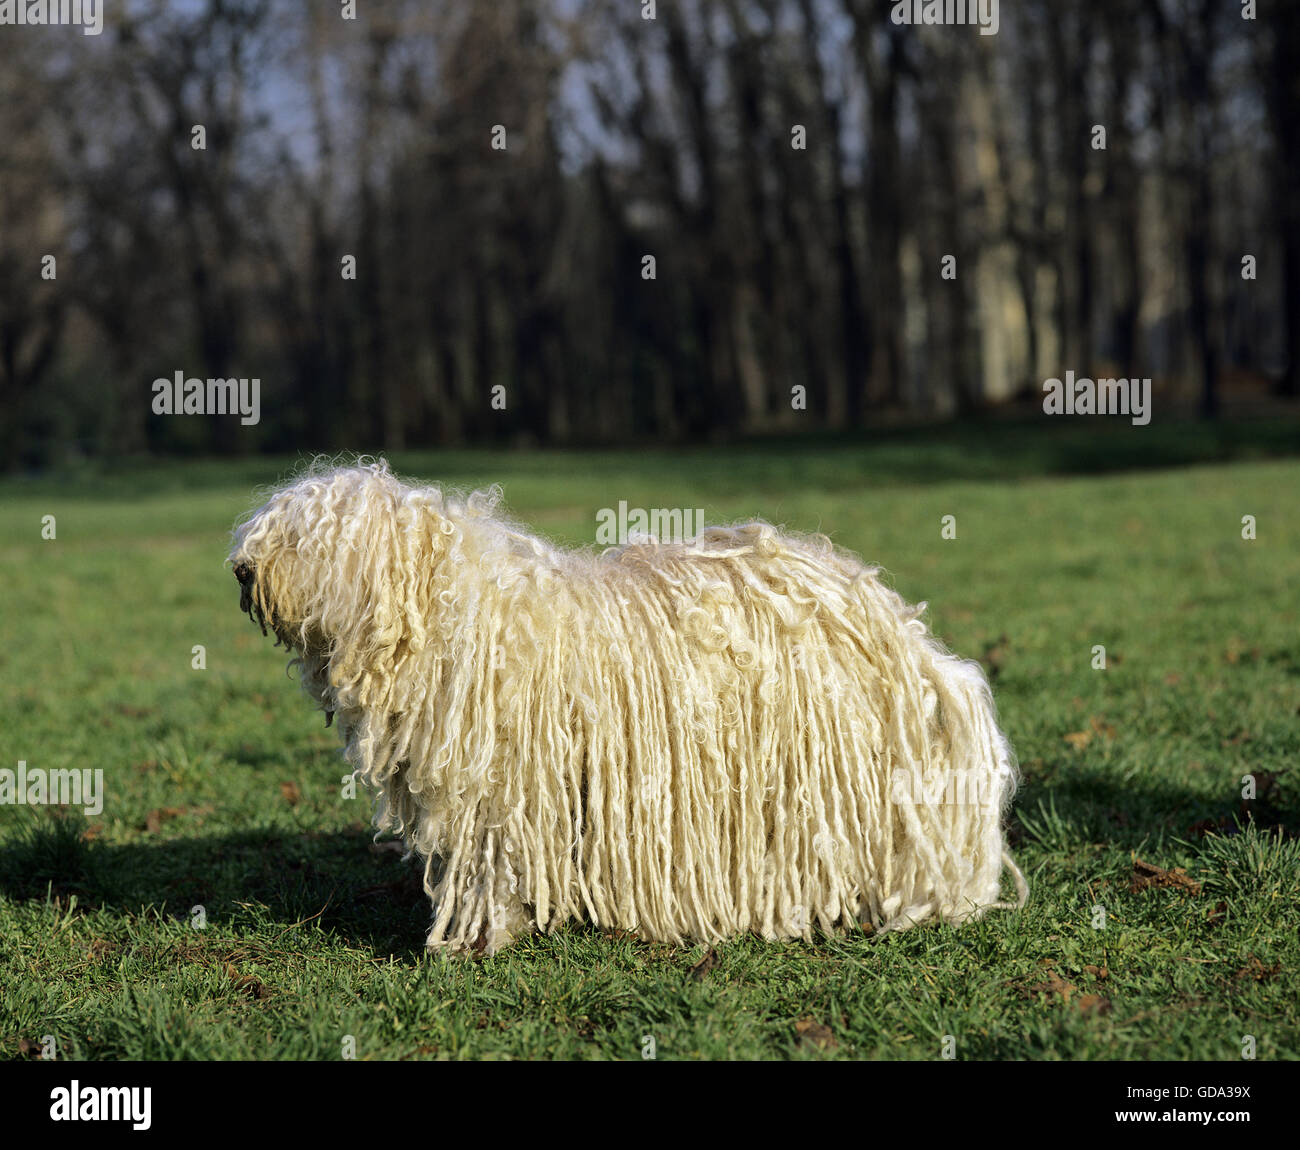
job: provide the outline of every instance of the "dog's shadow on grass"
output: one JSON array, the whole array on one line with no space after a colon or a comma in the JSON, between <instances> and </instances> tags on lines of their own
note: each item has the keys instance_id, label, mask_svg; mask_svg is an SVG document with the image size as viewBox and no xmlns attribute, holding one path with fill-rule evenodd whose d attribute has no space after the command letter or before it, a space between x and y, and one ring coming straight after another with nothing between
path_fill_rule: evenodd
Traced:
<instances>
[{"instance_id":1,"label":"dog's shadow on grass","mask_svg":"<svg viewBox=\"0 0 1300 1150\"><path fill-rule=\"evenodd\" d=\"M1233 802L1230 790L1224 798L1211 800L1172 777L1140 785L1118 781L1103 773L1079 769L1039 773L1028 770L1008 820L1008 836L1013 850L1027 840L1049 850L1066 851L1083 844L1108 844L1128 851L1163 846L1172 840L1197 842L1209 834L1234 835L1247 824L1292 838L1300 833L1300 813L1295 804L1294 789L1283 786L1282 773L1256 772L1256 797Z\"/></svg>"},{"instance_id":2,"label":"dog's shadow on grass","mask_svg":"<svg viewBox=\"0 0 1300 1150\"><path fill-rule=\"evenodd\" d=\"M80 906L135 916L150 908L180 920L192 920L201 909L208 923L230 922L240 931L256 923L308 924L379 955L413 961L421 955L432 909L422 884L422 869L393 842L374 843L367 828L286 834L282 828L253 829L220 835L110 844L87 840L80 814L36 811L0 851L0 894L16 900L76 897ZM1071 771L1054 777L1027 777L1008 822L1012 850L1029 841L1049 851L1067 853L1084 843L1104 843L1126 850L1153 847L1173 839L1194 840L1207 833L1233 834L1248 821L1293 836L1300 832L1300 817L1275 775L1261 774L1259 797L1247 803L1209 803L1172 779L1153 786L1119 785L1103 776Z\"/></svg>"},{"instance_id":3,"label":"dog's shadow on grass","mask_svg":"<svg viewBox=\"0 0 1300 1150\"><path fill-rule=\"evenodd\" d=\"M0 893L14 900L76 897L79 906L135 915L151 908L179 920L195 920L200 914L208 923L269 921L286 925L313 924L346 942L399 958L414 958L422 954L432 908L422 886L422 869L412 860L403 861L398 843L373 843L370 830L307 832L286 836L282 829L253 830L201 838L181 838L125 844L106 844L84 838L85 821L75 814L43 814L27 823L0 854Z\"/></svg>"}]
</instances>

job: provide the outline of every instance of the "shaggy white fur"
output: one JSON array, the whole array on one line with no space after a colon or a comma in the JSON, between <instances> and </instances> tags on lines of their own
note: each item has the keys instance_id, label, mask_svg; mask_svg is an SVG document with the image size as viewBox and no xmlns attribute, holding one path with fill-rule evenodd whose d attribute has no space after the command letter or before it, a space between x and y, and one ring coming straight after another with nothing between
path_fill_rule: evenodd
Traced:
<instances>
[{"instance_id":1,"label":"shaggy white fur","mask_svg":"<svg viewBox=\"0 0 1300 1150\"><path fill-rule=\"evenodd\" d=\"M599 553L558 549L500 516L498 489L465 497L400 483L382 462L308 474L279 491L236 530L230 557L242 586L242 606L296 653L305 690L339 722L347 760L377 795L377 826L400 834L425 863L425 885L434 905L429 947L494 952L525 928L551 930L571 917L665 941L712 940L746 931L782 939L864 922L893 931L936 916L957 923L993 907L1022 906L1028 891L1004 849L1001 817L1015 787L1015 767L981 669L946 652L907 604L858 559L820 536L794 537L763 523L706 529L690 544L636 544ZM1012 868L1020 897L1013 903L998 902L1002 863Z\"/></svg>"}]
</instances>

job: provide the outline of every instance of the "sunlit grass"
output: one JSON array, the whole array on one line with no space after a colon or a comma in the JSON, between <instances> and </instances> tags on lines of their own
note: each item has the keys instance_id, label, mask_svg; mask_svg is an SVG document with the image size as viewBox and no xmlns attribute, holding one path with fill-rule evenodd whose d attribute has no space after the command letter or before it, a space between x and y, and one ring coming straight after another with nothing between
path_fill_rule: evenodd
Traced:
<instances>
[{"instance_id":1,"label":"sunlit grass","mask_svg":"<svg viewBox=\"0 0 1300 1150\"><path fill-rule=\"evenodd\" d=\"M99 478L16 480L0 486L0 574L5 590L0 656L1 767L103 768L108 800L100 817L0 806L0 1054L51 1033L65 1058L339 1058L350 1035L358 1057L640 1057L651 1038L658 1058L938 1058L944 1035L955 1037L958 1058L1239 1058L1241 1035L1255 1035L1259 1058L1300 1056L1297 807L1293 767L1300 747L1300 463L1283 459L1135 470L1084 477L1051 465L1074 439L997 459L968 435L969 470L962 471L962 441L796 444L677 453L428 454L398 458L401 471L460 485L502 482L512 511L560 540L589 543L605 505L704 507L712 519L760 515L794 529L821 531L883 566L906 598L929 601L932 626L960 653L989 660L1000 710L1025 772L1011 834L1034 893L1028 909L960 929L933 927L885 938L831 937L812 945L730 941L700 978L690 972L705 950L652 945L575 926L479 962L428 960L421 949L429 907L409 864L371 844L366 800L340 800L338 742L285 673L285 659L238 613L236 585L222 565L229 526L292 461L156 466ZM1203 884L1130 891L1133 855ZM1243 776L1265 782L1260 799L1242 806ZM944 515L956 516L957 538L940 538ZM1242 516L1254 516L1258 538L1242 540ZM45 515L55 516L56 538L40 537Z\"/></svg>"}]
</instances>

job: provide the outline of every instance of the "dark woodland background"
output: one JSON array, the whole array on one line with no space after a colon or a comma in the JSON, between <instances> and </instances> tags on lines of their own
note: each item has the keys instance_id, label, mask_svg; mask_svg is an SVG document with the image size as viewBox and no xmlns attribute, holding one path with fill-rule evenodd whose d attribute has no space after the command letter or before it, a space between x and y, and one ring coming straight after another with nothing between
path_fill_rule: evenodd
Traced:
<instances>
[{"instance_id":1,"label":"dark woodland background","mask_svg":"<svg viewBox=\"0 0 1300 1150\"><path fill-rule=\"evenodd\" d=\"M675 442L952 417L999 405L1038 409L1043 379L1065 373L1154 377L1156 417L1280 403L1300 390L1300 3L1263 0L1253 21L1234 3L1205 0L1003 0L997 36L969 27L898 27L885 0L660 0L648 21L641 0L359 0L355 22L340 18L340 4L263 0L108 3L101 37L66 28L0 28L0 449L8 468L35 468L87 455L396 448L463 443ZM262 421L152 415L153 379L185 375L261 378ZM44 255L57 256L57 279L41 278ZM493 125L505 126L507 148L492 149ZM207 149L191 147L193 126L205 126ZM944 256L956 257L956 279L940 276ZM1257 279L1242 278L1244 256L1256 257ZM340 275L347 255L358 262L355 282ZM504 412L489 402L496 385L507 389ZM797 386L807 388L807 411L791 407Z\"/></svg>"}]
</instances>

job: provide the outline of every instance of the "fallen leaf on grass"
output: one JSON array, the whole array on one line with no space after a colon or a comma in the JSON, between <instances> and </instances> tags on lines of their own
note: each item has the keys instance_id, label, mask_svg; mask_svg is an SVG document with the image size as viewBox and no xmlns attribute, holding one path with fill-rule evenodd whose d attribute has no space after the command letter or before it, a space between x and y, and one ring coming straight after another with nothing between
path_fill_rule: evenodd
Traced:
<instances>
[{"instance_id":1,"label":"fallen leaf on grass","mask_svg":"<svg viewBox=\"0 0 1300 1150\"><path fill-rule=\"evenodd\" d=\"M1244 967L1236 971L1232 977L1236 980L1247 979L1258 982L1268 980L1281 972L1281 964L1277 963L1267 966L1256 956L1252 954Z\"/></svg>"},{"instance_id":2,"label":"fallen leaf on grass","mask_svg":"<svg viewBox=\"0 0 1300 1150\"><path fill-rule=\"evenodd\" d=\"M1111 740L1115 737L1116 729L1113 724L1108 723L1100 717L1094 715L1089 718L1089 729L1069 733L1064 736L1064 740L1076 749L1082 749L1090 743L1094 736Z\"/></svg>"},{"instance_id":3,"label":"fallen leaf on grass","mask_svg":"<svg viewBox=\"0 0 1300 1150\"><path fill-rule=\"evenodd\" d=\"M1041 993L1051 995L1059 995L1067 1004L1072 995L1078 993L1078 988L1073 984L1065 981L1057 974L1055 970L1049 969L1047 973L1047 981L1031 984L1025 987L1025 991L1031 994ZM1049 959L1043 959L1040 964L1051 967L1053 960Z\"/></svg>"},{"instance_id":4,"label":"fallen leaf on grass","mask_svg":"<svg viewBox=\"0 0 1300 1150\"><path fill-rule=\"evenodd\" d=\"M1132 894L1151 887L1174 888L1185 890L1192 894L1200 894L1201 884L1191 879L1181 867L1168 870L1134 857L1133 862L1133 876L1128 887Z\"/></svg>"},{"instance_id":5,"label":"fallen leaf on grass","mask_svg":"<svg viewBox=\"0 0 1300 1150\"><path fill-rule=\"evenodd\" d=\"M297 783L293 781L287 781L280 784L281 793L288 804L292 807L297 805L300 800L301 794L300 789Z\"/></svg>"},{"instance_id":6,"label":"fallen leaf on grass","mask_svg":"<svg viewBox=\"0 0 1300 1150\"><path fill-rule=\"evenodd\" d=\"M167 807L153 810L146 815L145 828L149 833L157 833L161 828L163 823L169 819L185 814L185 807Z\"/></svg>"},{"instance_id":7,"label":"fallen leaf on grass","mask_svg":"<svg viewBox=\"0 0 1300 1150\"><path fill-rule=\"evenodd\" d=\"M1108 723L1098 716L1092 716L1090 719L1090 727L1094 733L1107 739L1112 739L1115 737L1116 729L1113 724Z\"/></svg>"},{"instance_id":8,"label":"fallen leaf on grass","mask_svg":"<svg viewBox=\"0 0 1300 1150\"><path fill-rule=\"evenodd\" d=\"M225 963L225 972L236 989L245 993L251 998L257 1000L266 998L269 994L269 988L259 980L250 975L241 975L231 963Z\"/></svg>"},{"instance_id":9,"label":"fallen leaf on grass","mask_svg":"<svg viewBox=\"0 0 1300 1150\"><path fill-rule=\"evenodd\" d=\"M1022 987L1025 994L1042 994L1059 997L1065 1006L1074 1008L1084 1015L1101 1015L1110 1013L1112 1007L1109 999L1097 994L1081 994L1076 985L1061 978L1052 967L1055 960L1048 958L1040 961L1040 965L1048 967L1046 980ZM1109 976L1106 967L1085 966L1084 970L1100 980Z\"/></svg>"},{"instance_id":10,"label":"fallen leaf on grass","mask_svg":"<svg viewBox=\"0 0 1300 1150\"><path fill-rule=\"evenodd\" d=\"M416 1047L414 1052L402 1055L402 1060L408 1060L417 1055L430 1055L438 1053L438 1047L427 1044L423 1044Z\"/></svg>"},{"instance_id":11,"label":"fallen leaf on grass","mask_svg":"<svg viewBox=\"0 0 1300 1150\"><path fill-rule=\"evenodd\" d=\"M716 951L711 947L700 960L692 966L689 972L689 977L697 981L702 981L717 963L718 959Z\"/></svg>"},{"instance_id":12,"label":"fallen leaf on grass","mask_svg":"<svg viewBox=\"0 0 1300 1150\"><path fill-rule=\"evenodd\" d=\"M158 808L149 812L146 816L144 829L150 833L158 833L165 822L171 819L191 814L210 814L214 809L210 806L199 806L195 807L168 807Z\"/></svg>"},{"instance_id":13,"label":"fallen leaf on grass","mask_svg":"<svg viewBox=\"0 0 1300 1150\"><path fill-rule=\"evenodd\" d=\"M835 1048L838 1044L829 1026L810 1019L801 1019L794 1024L799 1045L813 1045L824 1049Z\"/></svg>"}]
</instances>

